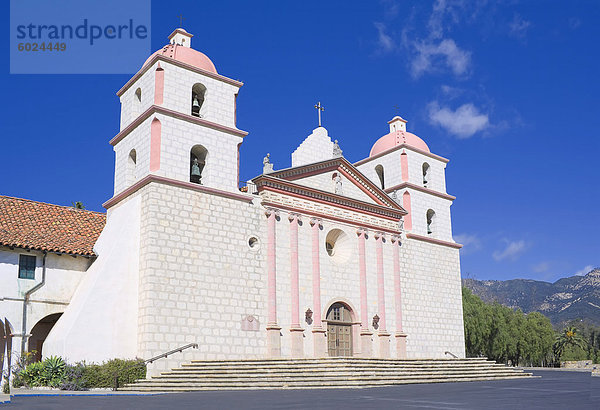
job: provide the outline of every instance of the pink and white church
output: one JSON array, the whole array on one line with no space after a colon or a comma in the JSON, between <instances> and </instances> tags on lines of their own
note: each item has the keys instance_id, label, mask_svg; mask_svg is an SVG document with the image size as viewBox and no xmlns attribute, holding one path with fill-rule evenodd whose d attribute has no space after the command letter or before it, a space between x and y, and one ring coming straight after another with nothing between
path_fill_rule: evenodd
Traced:
<instances>
[{"instance_id":1,"label":"pink and white church","mask_svg":"<svg viewBox=\"0 0 600 410\"><path fill-rule=\"evenodd\" d=\"M388 121L389 131L375 142L368 156L357 162L347 161L324 127L317 127L292 154L292 167L275 171L269 157L264 158L264 172L239 189L240 146L249 133L236 127L236 98L243 83L219 74L208 56L191 48L192 35L180 28L169 35L169 43L149 57L140 69L117 93L121 102L120 131L110 142L115 152L114 196L105 203L108 221L93 249L97 254L44 343L43 356L59 355L71 361L100 361L113 358L151 357L188 343L198 343L199 348L152 364L149 375L180 365L181 360L349 356L387 358L444 358L447 352L465 357L462 310L459 245L452 239L450 208L455 198L446 192L445 169L448 160L431 152L424 140L406 130L407 121L397 116Z\"/></svg>"}]
</instances>

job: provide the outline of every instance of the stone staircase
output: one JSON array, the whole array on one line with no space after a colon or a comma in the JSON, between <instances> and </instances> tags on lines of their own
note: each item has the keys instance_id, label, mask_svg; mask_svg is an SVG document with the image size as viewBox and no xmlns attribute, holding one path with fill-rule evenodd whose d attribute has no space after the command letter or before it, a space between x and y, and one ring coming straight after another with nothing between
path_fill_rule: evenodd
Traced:
<instances>
[{"instance_id":1,"label":"stone staircase","mask_svg":"<svg viewBox=\"0 0 600 410\"><path fill-rule=\"evenodd\" d=\"M349 358L326 358L318 359L231 360L207 361L194 360L177 368L154 377L124 386L121 390L140 391L172 391L266 389L363 388L401 384L499 380L534 377L530 373L480 358L456 359L407 360Z\"/></svg>"}]
</instances>

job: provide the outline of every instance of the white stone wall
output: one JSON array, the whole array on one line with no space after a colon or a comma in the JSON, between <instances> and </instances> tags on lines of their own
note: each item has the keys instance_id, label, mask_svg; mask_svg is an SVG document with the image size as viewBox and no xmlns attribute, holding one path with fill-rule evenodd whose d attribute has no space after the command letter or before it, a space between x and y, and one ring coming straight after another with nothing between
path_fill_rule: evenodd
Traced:
<instances>
[{"instance_id":1,"label":"white stone wall","mask_svg":"<svg viewBox=\"0 0 600 410\"><path fill-rule=\"evenodd\" d=\"M150 68L133 84L120 96L121 109L120 130L121 131L125 128L141 114L152 105L154 104L155 90L155 69L157 68L157 64L155 64ZM138 100L135 94L139 87L141 90L141 104Z\"/></svg>"},{"instance_id":2,"label":"white stone wall","mask_svg":"<svg viewBox=\"0 0 600 410\"><path fill-rule=\"evenodd\" d=\"M439 245L408 239L403 242L402 267L403 324L407 339L407 353L409 358L442 358L446 350L460 357L465 357L464 335L459 254L459 250Z\"/></svg>"},{"instance_id":3,"label":"white stone wall","mask_svg":"<svg viewBox=\"0 0 600 410\"><path fill-rule=\"evenodd\" d=\"M429 157L417 152L406 149L409 172L409 182L423 187L423 176L422 167L424 163L428 163L430 166L430 175L427 187L437 192L446 193L445 171L446 163L436 159Z\"/></svg>"},{"instance_id":4,"label":"white stone wall","mask_svg":"<svg viewBox=\"0 0 600 410\"><path fill-rule=\"evenodd\" d=\"M401 151L397 150L370 161L364 163L357 166L357 169L371 180L375 184L379 187L381 187L380 180L375 170L376 166L381 165L384 170L384 177L385 189L399 184L402 182L400 157Z\"/></svg>"},{"instance_id":5,"label":"white stone wall","mask_svg":"<svg viewBox=\"0 0 600 410\"><path fill-rule=\"evenodd\" d=\"M115 155L114 196L124 190L140 179L149 174L150 160L150 140L151 124L154 117L150 117L140 124L113 148ZM129 156L132 149L136 149L136 164L133 178L128 175L129 170L128 166ZM189 153L187 161L189 167Z\"/></svg>"},{"instance_id":6,"label":"white stone wall","mask_svg":"<svg viewBox=\"0 0 600 410\"><path fill-rule=\"evenodd\" d=\"M443 198L427 193L411 189L405 189L397 191L397 196L401 202L403 193L408 190L410 192L411 202L412 233L431 237L437 239L453 242L452 233L451 216L451 212L450 208L452 204L451 200ZM427 220L426 213L431 208L435 213L435 217L432 226L432 234L427 234Z\"/></svg>"},{"instance_id":7,"label":"white stone wall","mask_svg":"<svg viewBox=\"0 0 600 410\"><path fill-rule=\"evenodd\" d=\"M163 107L186 114L191 115L192 101L192 87L197 83L203 84L206 88L205 99L200 111L200 116L205 120L233 128L235 128L235 95L239 92L239 87L177 66L167 62L161 61L160 63L165 72L164 93L164 98Z\"/></svg>"},{"instance_id":8,"label":"white stone wall","mask_svg":"<svg viewBox=\"0 0 600 410\"><path fill-rule=\"evenodd\" d=\"M318 127L304 140L292 154L292 167L295 167L321 161L333 158L333 148L334 144L328 134L328 131L323 127Z\"/></svg>"},{"instance_id":9,"label":"white stone wall","mask_svg":"<svg viewBox=\"0 0 600 410\"><path fill-rule=\"evenodd\" d=\"M196 357L216 359L221 358L246 358L261 357L265 354L266 294L265 258L266 252L265 216L261 208L246 202L153 182L140 191L143 198L141 232L139 330L138 347L139 355L146 358L189 343L199 343L200 351L190 350L181 356L159 361L150 369L150 374L179 365L181 360ZM245 331L241 329L242 317L253 314L259 321L261 331ZM259 238L259 244L251 249L247 241L253 236Z\"/></svg>"}]
</instances>

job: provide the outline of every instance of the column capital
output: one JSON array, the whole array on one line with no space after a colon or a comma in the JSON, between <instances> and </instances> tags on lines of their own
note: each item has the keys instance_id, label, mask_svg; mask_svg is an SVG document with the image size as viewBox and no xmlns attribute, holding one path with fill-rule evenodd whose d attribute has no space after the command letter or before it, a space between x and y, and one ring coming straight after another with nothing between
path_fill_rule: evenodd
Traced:
<instances>
[{"instance_id":1,"label":"column capital","mask_svg":"<svg viewBox=\"0 0 600 410\"><path fill-rule=\"evenodd\" d=\"M276 216L274 217L279 217L279 210L272 208L266 208L264 212L264 213L267 218L274 214Z\"/></svg>"},{"instance_id":2,"label":"column capital","mask_svg":"<svg viewBox=\"0 0 600 410\"><path fill-rule=\"evenodd\" d=\"M398 245L401 245L402 235L400 234L393 234L395 235L391 235L391 239L392 243L398 243Z\"/></svg>"},{"instance_id":3,"label":"column capital","mask_svg":"<svg viewBox=\"0 0 600 410\"><path fill-rule=\"evenodd\" d=\"M314 218L314 217L310 219L310 224L311 226L318 225L319 228L323 227L322 226L322 220L319 218Z\"/></svg>"},{"instance_id":4,"label":"column capital","mask_svg":"<svg viewBox=\"0 0 600 410\"><path fill-rule=\"evenodd\" d=\"M288 214L288 218L289 222L292 222L296 221L301 222L301 214L292 212Z\"/></svg>"},{"instance_id":5,"label":"column capital","mask_svg":"<svg viewBox=\"0 0 600 410\"><path fill-rule=\"evenodd\" d=\"M374 234L374 238L377 240L385 239L385 233L381 231L376 231Z\"/></svg>"},{"instance_id":6,"label":"column capital","mask_svg":"<svg viewBox=\"0 0 600 410\"><path fill-rule=\"evenodd\" d=\"M357 236L366 235L368 234L368 230L364 228L360 227L356 229L356 232Z\"/></svg>"}]
</instances>

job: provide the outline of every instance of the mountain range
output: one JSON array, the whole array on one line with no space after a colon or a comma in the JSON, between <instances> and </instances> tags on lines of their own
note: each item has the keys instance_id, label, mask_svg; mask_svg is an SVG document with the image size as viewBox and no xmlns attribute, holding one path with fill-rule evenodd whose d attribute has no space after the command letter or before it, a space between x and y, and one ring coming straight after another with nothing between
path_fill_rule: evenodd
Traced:
<instances>
[{"instance_id":1,"label":"mountain range","mask_svg":"<svg viewBox=\"0 0 600 410\"><path fill-rule=\"evenodd\" d=\"M463 279L463 285L486 302L496 302L512 308L519 308L526 313L537 311L548 317L555 326L559 327L573 320L580 320L600 327L600 268L596 268L583 276L574 276L561 279L553 283L524 279L516 279L503 281L489 280Z\"/></svg>"}]
</instances>

